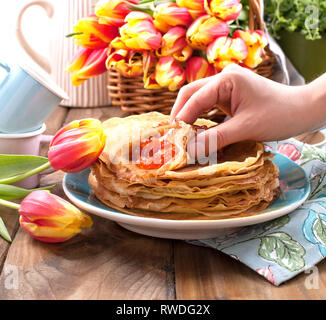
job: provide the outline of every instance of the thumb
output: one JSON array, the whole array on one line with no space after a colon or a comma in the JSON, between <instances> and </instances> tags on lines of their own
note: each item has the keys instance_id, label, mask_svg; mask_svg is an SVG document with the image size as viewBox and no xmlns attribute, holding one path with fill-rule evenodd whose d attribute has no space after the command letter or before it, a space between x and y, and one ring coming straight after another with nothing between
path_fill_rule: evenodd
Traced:
<instances>
[{"instance_id":1,"label":"thumb","mask_svg":"<svg viewBox=\"0 0 326 320\"><path fill-rule=\"evenodd\" d=\"M222 148L230 144L241 141L246 139L246 134L243 127L241 125L241 120L238 115L223 123L201 132L196 136L190 140L187 146L187 150L190 157L194 159L196 158L199 159L205 157Z\"/></svg>"}]
</instances>

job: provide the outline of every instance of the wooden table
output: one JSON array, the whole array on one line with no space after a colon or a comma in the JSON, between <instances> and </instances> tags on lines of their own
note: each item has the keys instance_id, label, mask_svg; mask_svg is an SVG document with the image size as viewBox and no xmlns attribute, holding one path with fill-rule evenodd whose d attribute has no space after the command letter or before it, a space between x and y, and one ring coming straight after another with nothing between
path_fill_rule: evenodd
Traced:
<instances>
[{"instance_id":1,"label":"wooden table","mask_svg":"<svg viewBox=\"0 0 326 320\"><path fill-rule=\"evenodd\" d=\"M115 223L93 215L94 226L69 241L59 244L47 244L34 240L20 228L16 211L0 206L0 215L5 222L13 240L11 245L0 237L0 300L7 299L170 299L326 299L326 261L318 263L319 279L319 289L309 289L305 284L309 275L303 273L279 287L274 286L243 264L218 251L208 248L191 245L182 241L153 238L136 234L122 228ZM69 109L58 107L47 122L47 134L53 134L63 125L73 120L89 117L97 118L103 120L113 116L120 116L120 110L116 108ZM65 198L61 183L63 175L62 171L42 176L40 185L57 184L52 192ZM48 145L43 145L41 154L46 156Z\"/></svg>"}]
</instances>

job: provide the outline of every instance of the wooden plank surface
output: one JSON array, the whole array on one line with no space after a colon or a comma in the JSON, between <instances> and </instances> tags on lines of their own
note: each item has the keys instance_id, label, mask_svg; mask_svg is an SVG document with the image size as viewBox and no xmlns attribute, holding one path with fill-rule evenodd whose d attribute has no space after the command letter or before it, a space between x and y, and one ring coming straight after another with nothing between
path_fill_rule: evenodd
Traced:
<instances>
[{"instance_id":1,"label":"wooden plank surface","mask_svg":"<svg viewBox=\"0 0 326 320\"><path fill-rule=\"evenodd\" d=\"M95 226L63 244L47 244L34 240L20 228L9 250L5 263L5 267L16 268L18 276L18 287L8 289L8 275L2 274L0 280L0 299L160 299L175 299L173 261L173 250L172 241L152 238L143 236L127 231L111 221L92 215ZM71 109L65 118L64 123L81 118L92 117L104 120L111 116L120 115L120 110L116 108L104 108L102 109ZM56 172L43 177L40 184L58 183L52 192L64 198L61 182L63 174Z\"/></svg>"},{"instance_id":2,"label":"wooden plank surface","mask_svg":"<svg viewBox=\"0 0 326 320\"><path fill-rule=\"evenodd\" d=\"M8 231L11 237L11 239L14 239L16 233L19 227L18 216L18 214L16 210L4 207L0 207L0 215L7 228ZM10 245L7 241L0 237L0 272L2 271L3 267Z\"/></svg>"},{"instance_id":3,"label":"wooden plank surface","mask_svg":"<svg viewBox=\"0 0 326 320\"><path fill-rule=\"evenodd\" d=\"M147 238L123 229L116 224L105 219L93 216L94 226L90 229L70 240L61 244L47 244L34 240L20 229L9 251L5 265L17 267L18 273L18 286L14 289L6 287L6 276L2 275L0 279L0 300L13 299L162 299L174 299L174 283L172 263L172 248L171 241Z\"/></svg>"},{"instance_id":4,"label":"wooden plank surface","mask_svg":"<svg viewBox=\"0 0 326 320\"><path fill-rule=\"evenodd\" d=\"M273 285L261 276L240 262L235 260L227 255L216 250L209 248L191 245L180 241L176 241L174 247L175 274L176 284L176 299L230 299L234 300L238 299L247 300L260 299L265 300L290 299L299 300L326 299L326 262L324 261L318 264L318 287L311 287L308 277L311 273L303 273L277 287Z\"/></svg>"},{"instance_id":5,"label":"wooden plank surface","mask_svg":"<svg viewBox=\"0 0 326 320\"><path fill-rule=\"evenodd\" d=\"M85 118L94 118L103 121L112 117L121 117L122 115L121 109L118 107L106 107L102 108L71 108L64 122L64 124L68 123L74 120L77 120Z\"/></svg>"}]
</instances>

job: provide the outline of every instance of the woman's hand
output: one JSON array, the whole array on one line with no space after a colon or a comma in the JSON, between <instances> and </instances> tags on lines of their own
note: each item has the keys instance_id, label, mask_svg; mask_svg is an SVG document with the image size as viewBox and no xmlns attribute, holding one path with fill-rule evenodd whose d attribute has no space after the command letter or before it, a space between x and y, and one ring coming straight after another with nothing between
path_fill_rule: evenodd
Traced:
<instances>
[{"instance_id":1,"label":"woman's hand","mask_svg":"<svg viewBox=\"0 0 326 320\"><path fill-rule=\"evenodd\" d=\"M319 104L312 97L318 89L314 84L293 87L284 85L262 77L249 70L236 65L230 65L217 75L199 80L189 84L181 89L171 112L171 121L177 119L192 124L202 112L210 110L217 103L224 112L231 114L232 118L219 125L199 134L195 141L189 141L188 150L191 156L205 155L217 150L208 150L210 138L216 140L211 145L217 144L217 148L219 149L229 144L244 140L269 141L285 139L308 131L321 125L326 119L326 111L320 111L318 116L314 114L312 104ZM324 77L323 85L319 84L320 89L326 88L325 83L326 77Z\"/></svg>"}]
</instances>

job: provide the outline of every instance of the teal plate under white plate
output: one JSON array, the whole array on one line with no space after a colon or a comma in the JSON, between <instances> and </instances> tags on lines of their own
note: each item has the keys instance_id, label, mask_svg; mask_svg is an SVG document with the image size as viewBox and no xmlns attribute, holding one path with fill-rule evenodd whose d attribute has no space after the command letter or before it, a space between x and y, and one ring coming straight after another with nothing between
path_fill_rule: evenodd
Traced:
<instances>
[{"instance_id":1,"label":"teal plate under white plate","mask_svg":"<svg viewBox=\"0 0 326 320\"><path fill-rule=\"evenodd\" d=\"M301 167L288 158L275 152L274 163L278 165L280 172L279 178L282 191L278 199L267 208L257 215L246 217L242 217L218 220L175 220L159 219L135 216L112 209L101 203L93 194L88 184L89 169L79 172L66 174L63 181L63 187L66 194L73 203L82 209L86 211L111 220L116 222L123 227L131 231L150 236L163 238L191 240L212 238L231 232L236 228L247 226L271 220L279 217L291 212L301 205L308 198L310 191L310 184L305 172Z\"/></svg>"}]
</instances>

